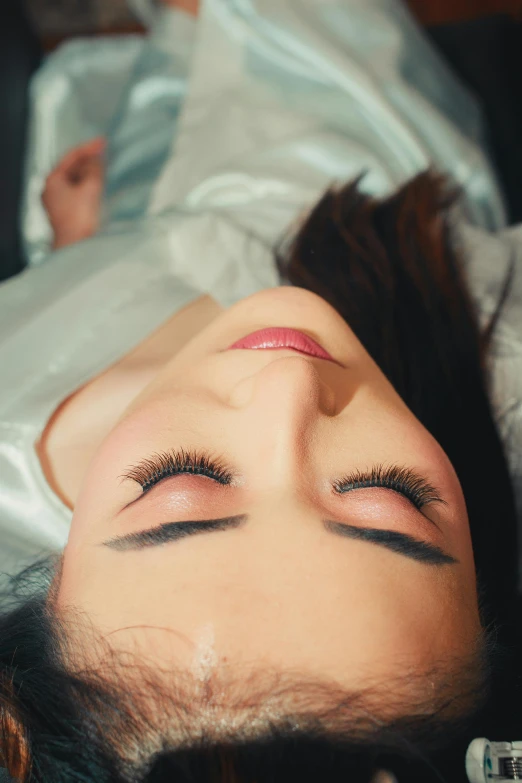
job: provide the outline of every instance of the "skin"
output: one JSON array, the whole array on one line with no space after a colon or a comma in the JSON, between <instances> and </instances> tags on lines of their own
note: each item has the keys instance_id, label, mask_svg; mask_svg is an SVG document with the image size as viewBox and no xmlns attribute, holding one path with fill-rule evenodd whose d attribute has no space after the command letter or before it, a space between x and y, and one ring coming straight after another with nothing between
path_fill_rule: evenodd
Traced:
<instances>
[{"instance_id":1,"label":"skin","mask_svg":"<svg viewBox=\"0 0 522 783\"><path fill-rule=\"evenodd\" d=\"M53 249L57 250L92 236L99 228L101 209L101 200L104 183L104 170L103 155L105 148L105 141L103 137L96 137L69 150L63 157L47 177L42 195L42 202L48 215L53 233Z\"/></svg>"},{"instance_id":2,"label":"skin","mask_svg":"<svg viewBox=\"0 0 522 783\"><path fill-rule=\"evenodd\" d=\"M264 668L331 680L346 688L361 688L371 677L390 679L398 669L424 671L443 659L456 659L470 652L479 630L474 567L465 504L457 477L442 449L411 413L337 312L319 297L304 290L285 287L261 292L218 314L167 361L158 358L158 366L99 445L79 484L57 605L81 608L116 650L137 652L156 666L182 669L200 677L231 667L234 672ZM237 474L233 486L223 486L205 476L182 475L167 478L142 497L142 487L121 475L140 460L175 447L217 453ZM366 469L378 463L411 466L437 487L446 504L430 504L420 513L401 495L387 488L365 488L339 496L332 492L331 482L354 469ZM168 522L219 518L248 513L250 519L241 526L137 551L116 551L102 544L108 539ZM402 532L438 546L458 560L457 564L437 566L416 562L368 542L335 536L322 525L323 520ZM310 333L341 365L286 350L226 350L233 342L261 327L286 325Z\"/></svg>"},{"instance_id":3,"label":"skin","mask_svg":"<svg viewBox=\"0 0 522 783\"><path fill-rule=\"evenodd\" d=\"M199 0L162 0L163 5L181 10L182 10L193 16L197 16L199 9Z\"/></svg>"}]
</instances>

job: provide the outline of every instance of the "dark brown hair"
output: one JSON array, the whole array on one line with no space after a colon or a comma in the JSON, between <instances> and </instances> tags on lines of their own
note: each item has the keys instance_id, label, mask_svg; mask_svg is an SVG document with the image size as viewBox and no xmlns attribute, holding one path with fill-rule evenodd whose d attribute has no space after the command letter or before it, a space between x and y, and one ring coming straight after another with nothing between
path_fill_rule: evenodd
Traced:
<instances>
[{"instance_id":1,"label":"dark brown hair","mask_svg":"<svg viewBox=\"0 0 522 783\"><path fill-rule=\"evenodd\" d=\"M517 586L517 524L512 485L488 394L488 355L493 329L508 291L509 278L490 324L481 332L465 278L463 262L454 225L454 208L458 195L443 177L429 170L414 178L387 199L376 199L362 193L358 181L328 191L310 213L296 237L282 246L279 256L279 269L288 282L319 294L341 314L412 411L446 451L461 482L469 514L474 553L483 598L490 607L490 616L508 626L512 618Z\"/></svg>"},{"instance_id":2,"label":"dark brown hair","mask_svg":"<svg viewBox=\"0 0 522 783\"><path fill-rule=\"evenodd\" d=\"M126 711L125 683L107 688L87 672L82 680L68 670L60 651L60 629L47 596L31 589L20 606L0 614L0 752L12 772L28 783L108 782L277 783L290 780L367 783L376 768L387 767L396 771L400 781L465 781L463 757L469 740L478 735L510 740L522 735L510 705L518 703L511 680L515 657L513 614L516 591L516 521L510 479L488 398L487 355L493 324L481 334L464 276L462 261L452 227L455 196L440 176L426 171L384 200L364 195L357 182L327 192L309 214L297 234L279 248L278 260L283 279L319 294L340 312L408 405L444 448L459 475L467 503L485 617L488 684L477 677L472 709L455 720L446 720L442 714L424 715L405 703L401 718L367 731L354 712L341 735L326 731L320 719L298 732L292 725L274 725L254 739L238 734L218 743L212 736L200 737L191 746L173 747L167 743L142 766L124 764L111 741L112 728L125 713L133 730L146 735L146 723ZM158 694L158 698L176 698L175 694ZM332 699L333 712L343 704Z\"/></svg>"}]
</instances>

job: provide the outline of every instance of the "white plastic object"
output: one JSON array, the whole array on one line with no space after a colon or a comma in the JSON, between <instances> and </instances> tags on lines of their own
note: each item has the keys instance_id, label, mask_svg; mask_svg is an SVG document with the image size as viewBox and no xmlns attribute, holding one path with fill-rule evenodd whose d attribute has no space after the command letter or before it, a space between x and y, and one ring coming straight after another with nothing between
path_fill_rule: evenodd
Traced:
<instances>
[{"instance_id":1,"label":"white plastic object","mask_svg":"<svg viewBox=\"0 0 522 783\"><path fill-rule=\"evenodd\" d=\"M522 741L504 742L492 742L485 738L477 738L469 744L466 756L466 770L470 783L508 783L513 780L520 780L522 776Z\"/></svg>"},{"instance_id":2,"label":"white plastic object","mask_svg":"<svg viewBox=\"0 0 522 783\"><path fill-rule=\"evenodd\" d=\"M466 755L466 772L470 783L486 783L488 779L486 770L489 766L490 761L489 741L484 738L476 738L469 745Z\"/></svg>"}]
</instances>

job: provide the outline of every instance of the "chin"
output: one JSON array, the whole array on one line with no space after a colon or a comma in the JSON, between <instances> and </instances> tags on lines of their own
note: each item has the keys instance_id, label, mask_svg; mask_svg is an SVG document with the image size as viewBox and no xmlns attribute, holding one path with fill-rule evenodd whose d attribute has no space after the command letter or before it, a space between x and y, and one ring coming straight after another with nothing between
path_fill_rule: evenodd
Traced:
<instances>
[{"instance_id":1,"label":"chin","mask_svg":"<svg viewBox=\"0 0 522 783\"><path fill-rule=\"evenodd\" d=\"M336 318L341 318L336 310L320 296L303 288L288 286L280 286L258 292L237 303L236 307L244 307L248 309L266 307L268 313L273 314L275 307L281 306L281 312L286 314L287 320L291 315L293 310L300 315L304 310L312 319L315 313L329 315L335 314Z\"/></svg>"}]
</instances>

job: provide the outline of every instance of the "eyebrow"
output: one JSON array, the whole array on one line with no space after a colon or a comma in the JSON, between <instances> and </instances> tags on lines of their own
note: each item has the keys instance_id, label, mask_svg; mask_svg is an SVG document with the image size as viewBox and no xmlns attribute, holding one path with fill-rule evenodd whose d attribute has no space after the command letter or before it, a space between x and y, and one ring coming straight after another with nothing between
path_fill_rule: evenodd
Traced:
<instances>
[{"instance_id":1,"label":"eyebrow","mask_svg":"<svg viewBox=\"0 0 522 783\"><path fill-rule=\"evenodd\" d=\"M207 520L172 522L165 523L149 529L114 537L104 542L103 545L118 551L125 551L157 546L176 541L191 536L237 528L245 524L248 518L247 514Z\"/></svg>"},{"instance_id":2,"label":"eyebrow","mask_svg":"<svg viewBox=\"0 0 522 783\"><path fill-rule=\"evenodd\" d=\"M250 520L247 514L216 519L192 521L168 522L152 528L107 539L102 545L117 551L130 551L159 546L192 536L215 532L221 532L242 527ZM330 520L323 520L323 527L330 533L338 536L361 540L383 547L395 553L428 565L438 566L459 563L457 559L447 554L437 546L418 540L407 534L388 530L353 526L348 524Z\"/></svg>"},{"instance_id":3,"label":"eyebrow","mask_svg":"<svg viewBox=\"0 0 522 783\"><path fill-rule=\"evenodd\" d=\"M325 520L323 524L328 531L342 537L367 541L386 548L411 559L430 565L438 565L457 564L459 561L435 545L416 539L410 535L385 529L360 527L329 520Z\"/></svg>"}]
</instances>

